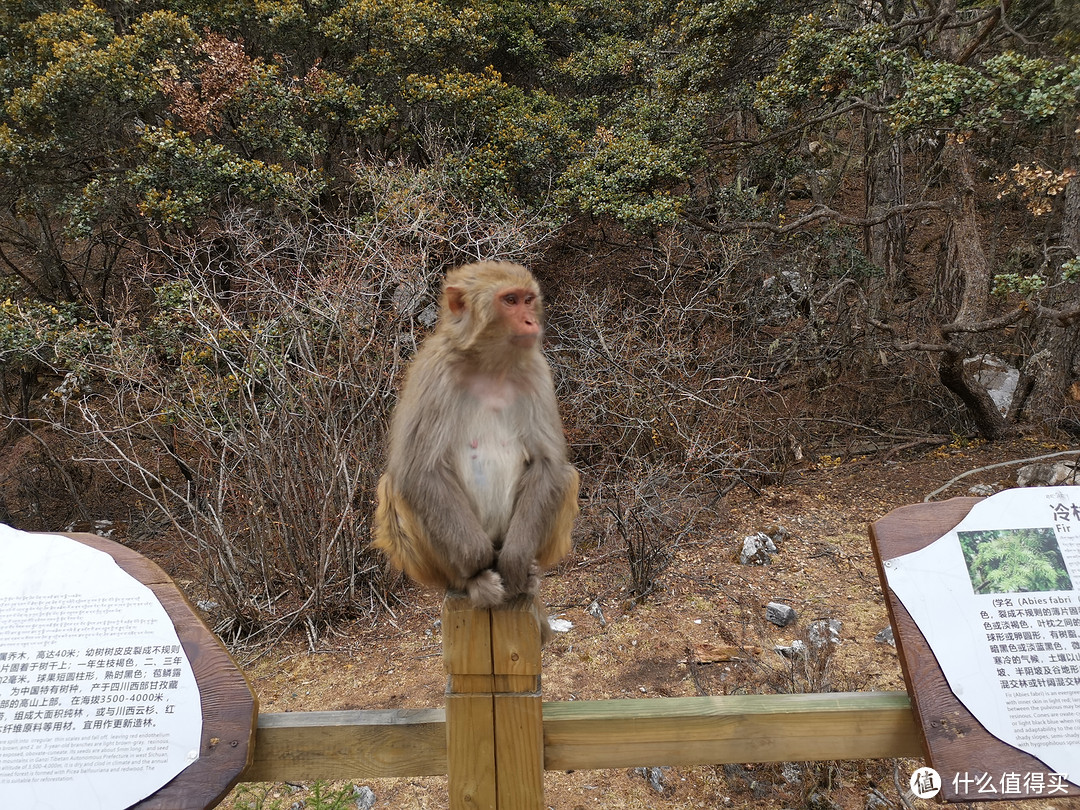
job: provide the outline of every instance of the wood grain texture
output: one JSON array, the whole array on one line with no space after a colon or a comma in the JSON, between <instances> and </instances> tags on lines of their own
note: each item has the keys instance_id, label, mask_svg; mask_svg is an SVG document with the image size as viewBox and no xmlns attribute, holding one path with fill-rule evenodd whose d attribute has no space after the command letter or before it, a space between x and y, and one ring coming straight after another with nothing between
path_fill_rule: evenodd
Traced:
<instances>
[{"instance_id":1,"label":"wood grain texture","mask_svg":"<svg viewBox=\"0 0 1080 810\"><path fill-rule=\"evenodd\" d=\"M540 704L545 770L636 767L663 764L686 765L760 761L805 761L853 758L920 756L922 751L917 728L906 692L744 696L552 702ZM244 781L299 781L318 778L373 778L399 776L441 775L447 773L447 735L444 711L439 709L273 713L260 716L253 764L243 775ZM521 746L525 764L535 762L534 704L527 703L528 695L482 695L493 701L490 719L511 735L529 736ZM497 718L502 700L508 700L506 716ZM466 706L467 722L474 722L477 712Z\"/></svg>"},{"instance_id":2,"label":"wood grain texture","mask_svg":"<svg viewBox=\"0 0 1080 810\"><path fill-rule=\"evenodd\" d=\"M499 810L544 810L544 741L542 707L539 691L531 694L499 694L494 697L495 716L496 774L498 804Z\"/></svg>"},{"instance_id":3,"label":"wood grain texture","mask_svg":"<svg viewBox=\"0 0 1080 810\"><path fill-rule=\"evenodd\" d=\"M498 807L502 810L544 810L544 740L541 694L541 640L539 621L547 618L538 616L535 599L523 597L501 609L492 610L492 635L493 667L496 693L494 699Z\"/></svg>"},{"instance_id":4,"label":"wood grain texture","mask_svg":"<svg viewBox=\"0 0 1080 810\"><path fill-rule=\"evenodd\" d=\"M494 731L494 699L491 694L471 695L448 694L446 700L447 769L449 780L449 806L451 810L498 810L496 786L496 747Z\"/></svg>"},{"instance_id":5,"label":"wood grain texture","mask_svg":"<svg viewBox=\"0 0 1080 810\"><path fill-rule=\"evenodd\" d=\"M445 775L447 771L445 713L443 709L392 709L384 710L278 713L260 715L256 734L254 762L242 775L242 781L295 781L353 779Z\"/></svg>"},{"instance_id":6,"label":"wood grain texture","mask_svg":"<svg viewBox=\"0 0 1080 810\"><path fill-rule=\"evenodd\" d=\"M785 761L884 758L920 755L921 751L909 700L903 692L735 696L555 702L544 704L545 768L550 770Z\"/></svg>"},{"instance_id":7,"label":"wood grain texture","mask_svg":"<svg viewBox=\"0 0 1080 810\"><path fill-rule=\"evenodd\" d=\"M258 702L247 680L216 635L202 621L195 609L163 570L153 562L123 545L96 535L81 533L63 533L66 537L109 554L123 570L151 589L168 613L191 665L199 688L203 722L200 757L153 795L134 805L131 810L204 810L218 804L237 782L252 758L255 722L258 712Z\"/></svg>"},{"instance_id":8,"label":"wood grain texture","mask_svg":"<svg viewBox=\"0 0 1080 810\"><path fill-rule=\"evenodd\" d=\"M496 775L496 753L493 687L494 683L491 638L491 611L474 609L466 598L447 594L443 607L443 635L444 663L448 674L446 700L446 752L449 783L449 806L451 810L497 810Z\"/></svg>"},{"instance_id":9,"label":"wood grain texture","mask_svg":"<svg viewBox=\"0 0 1080 810\"><path fill-rule=\"evenodd\" d=\"M927 760L942 777L942 797L947 801L1000 800L1001 794L977 794L970 786L966 792L953 786L954 777L959 774L975 775L989 773L998 784L1003 773L1048 773L1053 770L1036 758L996 738L981 725L952 692L942 670L927 641L901 602L887 585L882 561L916 551L932 543L953 529L980 499L976 498L956 498L939 503L917 504L896 509L870 527L872 546L895 634L895 640L906 684L918 722L923 750ZM1070 784L1066 791L1055 796L1080 795L1080 789Z\"/></svg>"},{"instance_id":10,"label":"wood grain texture","mask_svg":"<svg viewBox=\"0 0 1080 810\"><path fill-rule=\"evenodd\" d=\"M446 707L447 763L451 810L543 810L543 721L540 695L541 641L534 599L522 598L495 609L477 611L465 600L449 595L444 602L443 628L444 660L449 674Z\"/></svg>"}]
</instances>

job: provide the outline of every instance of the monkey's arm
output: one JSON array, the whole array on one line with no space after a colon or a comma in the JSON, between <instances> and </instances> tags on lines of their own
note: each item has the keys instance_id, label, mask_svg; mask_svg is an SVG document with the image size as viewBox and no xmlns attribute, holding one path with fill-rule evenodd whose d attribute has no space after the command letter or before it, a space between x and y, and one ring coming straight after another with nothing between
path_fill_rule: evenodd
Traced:
<instances>
[{"instance_id":1,"label":"monkey's arm","mask_svg":"<svg viewBox=\"0 0 1080 810\"><path fill-rule=\"evenodd\" d=\"M568 453L550 371L545 360L537 354L537 367L533 375L536 386L533 396L526 401L529 409L523 423L530 426L525 441L526 455L529 461L518 483L513 513L499 557L497 568L509 595L525 592L537 584L529 579L534 577L536 568L551 567L570 550L572 524L578 512L579 475L567 459Z\"/></svg>"},{"instance_id":2,"label":"monkey's arm","mask_svg":"<svg viewBox=\"0 0 1080 810\"><path fill-rule=\"evenodd\" d=\"M571 526L577 513L578 473L569 463L554 458L545 457L531 461L520 479L513 515L498 559L497 568L507 593L511 596L534 589L535 583L530 581L535 574L535 566L551 566L569 551Z\"/></svg>"},{"instance_id":3,"label":"monkey's arm","mask_svg":"<svg viewBox=\"0 0 1080 810\"><path fill-rule=\"evenodd\" d=\"M419 542L426 542L452 581L453 587L462 588L464 582L482 570L493 567L495 555L491 542L483 530L471 506L471 501L447 463L440 463L432 468L415 468L402 475L398 486L400 494L421 523L425 536Z\"/></svg>"}]
</instances>

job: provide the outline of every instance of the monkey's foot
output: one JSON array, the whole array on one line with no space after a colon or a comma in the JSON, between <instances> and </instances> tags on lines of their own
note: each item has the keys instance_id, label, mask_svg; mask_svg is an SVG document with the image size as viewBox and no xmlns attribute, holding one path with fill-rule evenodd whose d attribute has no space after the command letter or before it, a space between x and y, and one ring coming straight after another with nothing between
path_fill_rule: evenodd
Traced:
<instances>
[{"instance_id":1,"label":"monkey's foot","mask_svg":"<svg viewBox=\"0 0 1080 810\"><path fill-rule=\"evenodd\" d=\"M501 576L493 570L486 569L480 572L466 583L466 590L473 605L478 608L490 608L501 604L507 599Z\"/></svg>"},{"instance_id":2,"label":"monkey's foot","mask_svg":"<svg viewBox=\"0 0 1080 810\"><path fill-rule=\"evenodd\" d=\"M538 565L535 562L530 566L524 592L524 593L534 597L538 595L540 589L541 573Z\"/></svg>"}]
</instances>

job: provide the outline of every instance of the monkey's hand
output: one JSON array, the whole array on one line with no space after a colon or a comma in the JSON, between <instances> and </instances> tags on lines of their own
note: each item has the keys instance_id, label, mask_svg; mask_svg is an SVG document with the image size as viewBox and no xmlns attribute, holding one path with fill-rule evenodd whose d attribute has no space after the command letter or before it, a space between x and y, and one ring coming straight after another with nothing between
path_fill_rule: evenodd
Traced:
<instances>
[{"instance_id":1,"label":"monkey's hand","mask_svg":"<svg viewBox=\"0 0 1080 810\"><path fill-rule=\"evenodd\" d=\"M521 594L535 594L539 588L539 569L531 553L524 544L508 545L500 551L496 567L502 579L503 586L508 599Z\"/></svg>"},{"instance_id":2,"label":"monkey's hand","mask_svg":"<svg viewBox=\"0 0 1080 810\"><path fill-rule=\"evenodd\" d=\"M507 595L503 585L502 579L496 571L489 569L484 569L466 582L465 589L473 606L479 608L488 608L497 606L505 601Z\"/></svg>"}]
</instances>

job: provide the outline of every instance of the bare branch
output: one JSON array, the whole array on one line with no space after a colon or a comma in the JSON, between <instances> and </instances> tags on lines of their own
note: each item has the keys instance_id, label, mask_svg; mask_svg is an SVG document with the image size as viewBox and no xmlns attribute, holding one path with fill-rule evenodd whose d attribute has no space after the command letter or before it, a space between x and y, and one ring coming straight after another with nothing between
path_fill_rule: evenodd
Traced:
<instances>
[{"instance_id":1,"label":"bare branch","mask_svg":"<svg viewBox=\"0 0 1080 810\"><path fill-rule=\"evenodd\" d=\"M900 352L921 351L941 353L957 348L951 344L935 343L927 343L919 341L903 341L895 328L868 315L867 322L871 325L889 334L893 339L893 347Z\"/></svg>"},{"instance_id":2,"label":"bare branch","mask_svg":"<svg viewBox=\"0 0 1080 810\"><path fill-rule=\"evenodd\" d=\"M955 322L941 326L940 331L946 335L957 333L978 333L992 331L1006 327L1016 323L1023 319L1031 311L1028 305L1022 303L1017 309L996 318L972 323Z\"/></svg>"},{"instance_id":3,"label":"bare branch","mask_svg":"<svg viewBox=\"0 0 1080 810\"><path fill-rule=\"evenodd\" d=\"M980 472L1018 464L1029 463L1062 456L1077 454L1077 450L1063 451L1032 457L1007 461L973 469L956 476L924 497L923 502L929 502L936 496L967 476Z\"/></svg>"},{"instance_id":4,"label":"bare branch","mask_svg":"<svg viewBox=\"0 0 1080 810\"><path fill-rule=\"evenodd\" d=\"M1054 321L1059 325L1065 327L1070 325L1080 320L1080 304L1070 309L1058 309L1046 307L1036 303L1031 306L1038 317Z\"/></svg>"},{"instance_id":5,"label":"bare branch","mask_svg":"<svg viewBox=\"0 0 1080 810\"><path fill-rule=\"evenodd\" d=\"M824 205L815 205L811 211L792 221L783 225L764 221L743 221L718 224L693 216L685 216L688 222L712 233L727 234L743 231L762 230L780 236L792 233L823 220L833 221L839 224L860 227L876 225L886 221L891 218L918 211L945 210L950 203L943 201L927 201L894 206L872 217L856 217L844 214Z\"/></svg>"}]
</instances>

